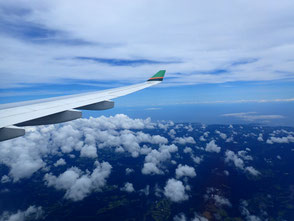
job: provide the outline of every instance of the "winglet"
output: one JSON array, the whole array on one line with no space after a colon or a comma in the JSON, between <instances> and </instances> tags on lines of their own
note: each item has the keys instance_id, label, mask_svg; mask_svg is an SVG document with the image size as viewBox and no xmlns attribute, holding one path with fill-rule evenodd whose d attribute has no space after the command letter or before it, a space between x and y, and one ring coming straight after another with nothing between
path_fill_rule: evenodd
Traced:
<instances>
[{"instance_id":1,"label":"winglet","mask_svg":"<svg viewBox=\"0 0 294 221\"><path fill-rule=\"evenodd\" d=\"M154 75L150 78L149 77L148 81L162 81L164 77L166 70L161 70L159 71Z\"/></svg>"}]
</instances>

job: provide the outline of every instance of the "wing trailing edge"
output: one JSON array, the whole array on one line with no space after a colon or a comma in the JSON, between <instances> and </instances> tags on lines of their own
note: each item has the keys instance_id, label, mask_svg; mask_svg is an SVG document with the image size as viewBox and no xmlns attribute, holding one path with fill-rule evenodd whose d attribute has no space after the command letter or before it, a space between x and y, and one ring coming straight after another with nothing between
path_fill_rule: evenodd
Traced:
<instances>
[{"instance_id":1,"label":"wing trailing edge","mask_svg":"<svg viewBox=\"0 0 294 221\"><path fill-rule=\"evenodd\" d=\"M15 126L23 126L40 125L60 123L77 119L82 117L82 112L75 110L105 110L114 107L114 103L111 99L119 97L159 84L163 80L166 70L160 70L150 78L146 82L123 87L99 91L75 95L70 95L61 97L37 100L0 105L0 141L3 141L25 135L25 129Z\"/></svg>"}]
</instances>

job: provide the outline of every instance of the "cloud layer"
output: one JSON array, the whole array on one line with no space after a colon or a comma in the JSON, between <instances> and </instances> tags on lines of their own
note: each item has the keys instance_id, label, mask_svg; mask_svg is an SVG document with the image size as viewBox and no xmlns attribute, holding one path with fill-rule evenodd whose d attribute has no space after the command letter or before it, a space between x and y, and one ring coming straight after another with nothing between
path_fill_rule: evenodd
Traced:
<instances>
[{"instance_id":1,"label":"cloud layer","mask_svg":"<svg viewBox=\"0 0 294 221\"><path fill-rule=\"evenodd\" d=\"M14 87L24 83L64 82L64 79L93 79L98 81L117 80L124 81L132 78L136 81L145 79L156 70L163 66L172 71L169 74L169 85L180 84L216 83L238 81L256 81L286 79L292 79L294 30L291 22L293 18L293 1L285 0L281 2L271 1L240 1L232 3L227 1L219 1L212 4L208 2L198 2L187 0L183 2L157 1L131 1L128 5L116 0L98 2L94 1L58 1L42 2L34 0L29 3L18 0L11 2L4 1L0 3L1 17L1 51L6 53L2 55L1 76L1 87Z\"/></svg>"}]
</instances>

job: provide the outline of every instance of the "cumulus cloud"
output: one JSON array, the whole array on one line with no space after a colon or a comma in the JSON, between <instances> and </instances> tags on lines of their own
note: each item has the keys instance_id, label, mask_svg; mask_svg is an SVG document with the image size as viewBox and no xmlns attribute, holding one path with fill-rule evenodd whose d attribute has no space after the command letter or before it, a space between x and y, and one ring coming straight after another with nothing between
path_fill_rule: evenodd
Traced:
<instances>
[{"instance_id":1,"label":"cumulus cloud","mask_svg":"<svg viewBox=\"0 0 294 221\"><path fill-rule=\"evenodd\" d=\"M11 181L11 178L9 176L5 175L3 175L1 179L1 183L7 183Z\"/></svg>"},{"instance_id":2,"label":"cumulus cloud","mask_svg":"<svg viewBox=\"0 0 294 221\"><path fill-rule=\"evenodd\" d=\"M177 215L172 219L175 221L188 221L188 218L184 215L186 214L181 213ZM199 215L200 214L195 213L193 218L189 220L194 221L207 221L209 220L204 217Z\"/></svg>"},{"instance_id":3,"label":"cumulus cloud","mask_svg":"<svg viewBox=\"0 0 294 221\"><path fill-rule=\"evenodd\" d=\"M228 163L232 162L237 168L243 171L245 171L254 176L257 176L261 174L261 173L254 168L255 167L249 166L245 167L245 163L244 160L252 160L252 157L245 154L248 152L244 151L239 151L238 154L236 154L232 151L231 150L227 150L225 153L225 162ZM240 156L242 157L239 157Z\"/></svg>"},{"instance_id":4,"label":"cumulus cloud","mask_svg":"<svg viewBox=\"0 0 294 221\"><path fill-rule=\"evenodd\" d=\"M205 141L207 140L202 136L200 136L199 140L204 142Z\"/></svg>"},{"instance_id":5,"label":"cumulus cloud","mask_svg":"<svg viewBox=\"0 0 294 221\"><path fill-rule=\"evenodd\" d=\"M181 202L186 200L190 197L186 194L186 190L185 187L182 182L182 181L177 180L173 178L172 178L168 180L165 187L164 188L164 195L169 199L174 202Z\"/></svg>"},{"instance_id":6,"label":"cumulus cloud","mask_svg":"<svg viewBox=\"0 0 294 221\"><path fill-rule=\"evenodd\" d=\"M160 168L162 167L162 163L170 159L171 157L171 153L177 152L178 151L178 147L176 145L172 144L170 145L161 145L159 149L157 150L153 149L150 153L149 152L145 158L145 160L144 165L142 171L143 174L163 174L163 172Z\"/></svg>"},{"instance_id":7,"label":"cumulus cloud","mask_svg":"<svg viewBox=\"0 0 294 221\"><path fill-rule=\"evenodd\" d=\"M183 152L186 153L192 153L192 149L189 147L185 147Z\"/></svg>"},{"instance_id":8,"label":"cumulus cloud","mask_svg":"<svg viewBox=\"0 0 294 221\"><path fill-rule=\"evenodd\" d=\"M110 174L112 166L107 162L100 163L97 161L94 162L96 167L91 174L88 172L85 173L76 167L72 167L68 169L63 173L58 176L55 176L51 173L45 174L44 179L48 187L52 186L59 190L65 190L66 192L64 196L66 199L70 199L74 201L78 201L83 199L87 196L93 191L100 191L102 187L106 184L106 180Z\"/></svg>"},{"instance_id":9,"label":"cumulus cloud","mask_svg":"<svg viewBox=\"0 0 294 221\"><path fill-rule=\"evenodd\" d=\"M177 179L178 179L182 177L191 177L191 178L196 176L196 173L194 168L187 165L183 165L179 164L177 168L175 174L176 172L176 175Z\"/></svg>"},{"instance_id":10,"label":"cumulus cloud","mask_svg":"<svg viewBox=\"0 0 294 221\"><path fill-rule=\"evenodd\" d=\"M232 136L228 138L227 137L226 142L233 142L234 140L233 136Z\"/></svg>"},{"instance_id":11,"label":"cumulus cloud","mask_svg":"<svg viewBox=\"0 0 294 221\"><path fill-rule=\"evenodd\" d=\"M0 221L16 221L35 220L40 220L42 217L44 212L42 208L43 207L32 205L34 206L30 206L24 211L19 210L15 213L11 213L7 211L3 212L1 216L0 217Z\"/></svg>"},{"instance_id":12,"label":"cumulus cloud","mask_svg":"<svg viewBox=\"0 0 294 221\"><path fill-rule=\"evenodd\" d=\"M1 142L0 147L0 163L4 164L10 168L9 174L13 179L14 183L20 179L25 178L31 177L30 176L41 168L45 166L45 162L43 161L42 156L50 152L46 147L47 145L46 139L42 138L43 134L41 136L40 132L35 132L37 133L29 134L28 136L6 141L5 142ZM43 135L46 137L46 134Z\"/></svg>"},{"instance_id":13,"label":"cumulus cloud","mask_svg":"<svg viewBox=\"0 0 294 221\"><path fill-rule=\"evenodd\" d=\"M208 143L206 145L205 151L210 152L214 152L219 153L221 151L221 147L220 147L216 145L214 140L213 140Z\"/></svg>"},{"instance_id":14,"label":"cumulus cloud","mask_svg":"<svg viewBox=\"0 0 294 221\"><path fill-rule=\"evenodd\" d=\"M260 132L258 137L257 140L261 142L264 141L263 138L263 134L261 133Z\"/></svg>"},{"instance_id":15,"label":"cumulus cloud","mask_svg":"<svg viewBox=\"0 0 294 221\"><path fill-rule=\"evenodd\" d=\"M239 155L242 159L243 157L243 160L253 160L253 157L249 155L247 155L247 151L242 150L237 152L238 153L238 157Z\"/></svg>"},{"instance_id":16,"label":"cumulus cloud","mask_svg":"<svg viewBox=\"0 0 294 221\"><path fill-rule=\"evenodd\" d=\"M62 165L66 165L66 161L62 158L61 158L53 164L55 165L53 166L57 167Z\"/></svg>"},{"instance_id":17,"label":"cumulus cloud","mask_svg":"<svg viewBox=\"0 0 294 221\"><path fill-rule=\"evenodd\" d=\"M168 134L169 134L170 137L174 138L176 134L176 131L173 129L171 129Z\"/></svg>"},{"instance_id":18,"label":"cumulus cloud","mask_svg":"<svg viewBox=\"0 0 294 221\"><path fill-rule=\"evenodd\" d=\"M236 155L233 151L229 150L228 149L225 153L226 159L225 157L225 162L233 162L234 165L238 168L243 170L244 168L244 161Z\"/></svg>"},{"instance_id":19,"label":"cumulus cloud","mask_svg":"<svg viewBox=\"0 0 294 221\"><path fill-rule=\"evenodd\" d=\"M227 139L227 135L226 134L221 132L217 130L215 130L215 133L219 135L222 139L226 140Z\"/></svg>"},{"instance_id":20,"label":"cumulus cloud","mask_svg":"<svg viewBox=\"0 0 294 221\"><path fill-rule=\"evenodd\" d=\"M187 221L187 219L185 215L185 214L182 213L177 215L173 218L173 221Z\"/></svg>"},{"instance_id":21,"label":"cumulus cloud","mask_svg":"<svg viewBox=\"0 0 294 221\"><path fill-rule=\"evenodd\" d=\"M196 143L193 137L176 137L174 141L172 142L182 145L184 145L188 143L189 144L194 144Z\"/></svg>"},{"instance_id":22,"label":"cumulus cloud","mask_svg":"<svg viewBox=\"0 0 294 221\"><path fill-rule=\"evenodd\" d=\"M158 167L155 163L150 162L146 162L145 164L144 162L144 165L142 169L142 173L145 174L163 174L163 171L160 169Z\"/></svg>"},{"instance_id":23,"label":"cumulus cloud","mask_svg":"<svg viewBox=\"0 0 294 221\"><path fill-rule=\"evenodd\" d=\"M126 182L128 183L124 183L126 184L121 188L121 191L124 191L130 193L135 191L135 190L132 183Z\"/></svg>"},{"instance_id":24,"label":"cumulus cloud","mask_svg":"<svg viewBox=\"0 0 294 221\"><path fill-rule=\"evenodd\" d=\"M194 219L193 217L191 221L208 221L208 219L196 213L195 214Z\"/></svg>"},{"instance_id":25,"label":"cumulus cloud","mask_svg":"<svg viewBox=\"0 0 294 221\"><path fill-rule=\"evenodd\" d=\"M217 193L220 191L214 188L207 188L206 195L205 193L204 198L207 202L207 200L213 200L216 206L221 207L223 206L232 207L232 205L229 200Z\"/></svg>"},{"instance_id":26,"label":"cumulus cloud","mask_svg":"<svg viewBox=\"0 0 294 221\"><path fill-rule=\"evenodd\" d=\"M200 164L203 159L203 156L200 157L198 156L191 155L192 160L197 164Z\"/></svg>"},{"instance_id":27,"label":"cumulus cloud","mask_svg":"<svg viewBox=\"0 0 294 221\"><path fill-rule=\"evenodd\" d=\"M193 128L191 124L187 125L184 127L188 132L192 132L193 130Z\"/></svg>"},{"instance_id":28,"label":"cumulus cloud","mask_svg":"<svg viewBox=\"0 0 294 221\"><path fill-rule=\"evenodd\" d=\"M90 126L89 124L93 124L96 128L100 128L101 130L114 129L112 130L125 129L143 129L145 128L150 129L154 129L155 125L155 124L151 122L151 118L143 119L134 119L130 118L126 115L122 114L115 114L117 115L108 117L102 116L98 118L90 118L90 121L85 121L82 123L87 124ZM78 121L83 120L82 118Z\"/></svg>"},{"instance_id":29,"label":"cumulus cloud","mask_svg":"<svg viewBox=\"0 0 294 221\"><path fill-rule=\"evenodd\" d=\"M146 185L146 187L145 188L140 190L140 192L144 193L147 197L150 193L150 185Z\"/></svg>"},{"instance_id":30,"label":"cumulus cloud","mask_svg":"<svg viewBox=\"0 0 294 221\"><path fill-rule=\"evenodd\" d=\"M141 154L147 155L152 150L144 144L142 149L140 145L144 143L154 144L158 145L167 144L168 140L164 137L157 135L152 135L138 131L131 131L131 129L137 130L142 129L152 129L156 127L156 124L151 122L151 118L143 119L133 119L123 114L119 114L109 117L102 116L97 118L81 119L63 124L45 126L31 127L26 127L26 136L6 141L0 143L0 162L9 168L9 176L16 182L24 178L28 178L42 168L48 168L47 156L50 156L67 154L71 157L76 157L71 153L74 151L80 152L81 157L97 158L97 148L114 148L116 152L129 152L133 157L137 157ZM173 125L169 121L167 125Z\"/></svg>"},{"instance_id":31,"label":"cumulus cloud","mask_svg":"<svg viewBox=\"0 0 294 221\"><path fill-rule=\"evenodd\" d=\"M240 210L242 215L245 216L246 220L247 221L260 221L263 219L261 219L257 216L256 215L252 215L247 208L248 204L249 203L245 200L242 200L240 204Z\"/></svg>"},{"instance_id":32,"label":"cumulus cloud","mask_svg":"<svg viewBox=\"0 0 294 221\"><path fill-rule=\"evenodd\" d=\"M270 144L277 143L293 143L294 141L294 137L291 135L289 135L285 137L271 137L268 139L267 139L266 143Z\"/></svg>"},{"instance_id":33,"label":"cumulus cloud","mask_svg":"<svg viewBox=\"0 0 294 221\"><path fill-rule=\"evenodd\" d=\"M87 145L83 146L83 147L80 152L80 156L82 157L95 158L97 157L97 150L95 146L90 145Z\"/></svg>"},{"instance_id":34,"label":"cumulus cloud","mask_svg":"<svg viewBox=\"0 0 294 221\"><path fill-rule=\"evenodd\" d=\"M128 168L126 168L125 171L126 175L130 175L129 174L134 172L134 169Z\"/></svg>"},{"instance_id":35,"label":"cumulus cloud","mask_svg":"<svg viewBox=\"0 0 294 221\"><path fill-rule=\"evenodd\" d=\"M121 131L96 131L96 139L99 143L98 146L99 148L110 147L115 147L119 146L123 148L124 148L124 150L128 152L134 157L138 157L141 151L140 148L140 144L142 143L161 144L165 144L169 142L166 138L159 135L152 135L141 132L133 132L129 130L123 130Z\"/></svg>"},{"instance_id":36,"label":"cumulus cloud","mask_svg":"<svg viewBox=\"0 0 294 221\"><path fill-rule=\"evenodd\" d=\"M259 174L261 173L254 168L251 166L249 166L244 169L252 175L255 176L261 175Z\"/></svg>"}]
</instances>

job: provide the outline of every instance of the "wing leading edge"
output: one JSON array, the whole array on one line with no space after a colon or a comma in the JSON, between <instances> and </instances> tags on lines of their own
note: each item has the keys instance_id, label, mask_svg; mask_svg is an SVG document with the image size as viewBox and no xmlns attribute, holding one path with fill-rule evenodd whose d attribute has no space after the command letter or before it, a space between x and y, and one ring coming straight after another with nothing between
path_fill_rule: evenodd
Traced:
<instances>
[{"instance_id":1,"label":"wing leading edge","mask_svg":"<svg viewBox=\"0 0 294 221\"><path fill-rule=\"evenodd\" d=\"M165 70L161 70L154 75L145 82L143 83L117 88L88 93L45 99L7 104L0 105L0 141L6 140L21 136L25 134L25 130L16 126L27 126L42 125L60 123L81 118L82 114L80 110L105 110L114 107L114 103L111 99L123 96L160 83L164 79Z\"/></svg>"}]
</instances>

